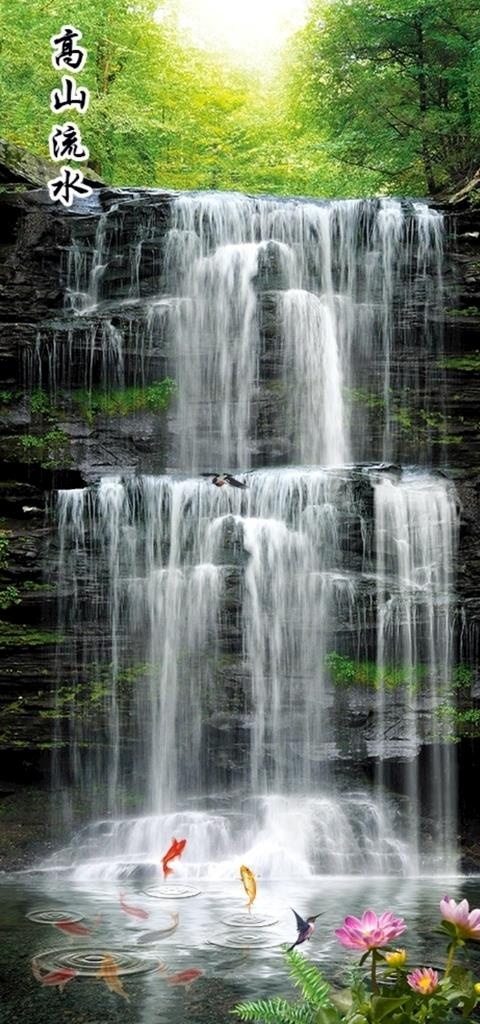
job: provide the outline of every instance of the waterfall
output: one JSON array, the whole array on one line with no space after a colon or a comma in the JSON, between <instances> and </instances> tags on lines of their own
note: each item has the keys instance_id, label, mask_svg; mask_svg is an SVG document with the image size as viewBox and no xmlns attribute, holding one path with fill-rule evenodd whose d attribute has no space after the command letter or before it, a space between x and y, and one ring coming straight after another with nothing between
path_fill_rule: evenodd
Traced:
<instances>
[{"instance_id":1,"label":"waterfall","mask_svg":"<svg viewBox=\"0 0 480 1024\"><path fill-rule=\"evenodd\" d=\"M284 859L290 847L291 808L296 808L307 834L302 870L326 868L348 873L369 865L380 871L419 869L425 854L419 827L422 812L437 818L443 846L437 845L438 864L445 867L451 854L454 776L448 755L439 750L434 714L450 672L452 657L452 565L457 529L456 505L450 485L440 477L410 474L395 482L383 471L289 468L248 473L248 490L217 489L207 480L165 477L105 478L95 492L64 491L59 494L60 550L70 550L70 563L62 562L63 583L74 584L68 621L90 636L87 659L109 683L92 707L103 742L87 755L81 753L92 712L87 683L79 693L79 707L69 716L71 770L87 804L118 819L104 855L106 873L114 871L113 851L131 871L130 859L153 861L165 821L195 800L198 826L208 831L212 796L226 841L212 848L213 871L226 871L235 848L251 849L273 876L280 868L271 836L273 819L283 836L278 846ZM379 766L377 803L369 794L365 779L350 790L349 774L355 765L355 735L356 683L342 695L329 670L329 657L339 649L368 650L372 607L377 603L377 662L379 677L398 668L393 712L383 684L368 697L373 717L369 741ZM105 660L105 637L99 637L95 653L91 609L83 597L99 586L104 579L103 600L108 608L110 637ZM387 790L388 765L400 754L405 763L404 809ZM435 769L420 801L417 757L420 740L433 746ZM314 838L324 826L330 815L342 840L334 855L316 851ZM150 816L145 826L119 818L135 798L135 784L141 789L140 804ZM405 736L390 739L386 705L390 714L406 716ZM429 721L420 734L416 705L418 680ZM361 820L347 828L347 807L353 799ZM206 855L189 863L190 870L206 870ZM233 798L238 806L232 819L228 804ZM376 841L366 841L375 820Z\"/></svg>"},{"instance_id":2,"label":"waterfall","mask_svg":"<svg viewBox=\"0 0 480 1024\"><path fill-rule=\"evenodd\" d=\"M433 745L429 807L433 837L440 861L446 866L456 861L452 841L455 831L456 777L451 747L439 744L440 732L439 707L450 685L453 660L453 636L454 618L452 581L453 557L456 549L458 528L455 494L448 481L421 473L408 473L400 480L384 475L375 480L375 529L378 579L377 620L377 662L379 671L378 710L378 729L380 733L380 787L384 781L383 765L388 753L386 714L392 715L391 701L385 700L389 673L397 671L400 697L395 699L395 715L401 715L407 721L406 738L407 754L410 758L407 774L407 788L412 811L409 828L412 846L417 849L421 816L420 781L417 755L423 740L428 737Z\"/></svg>"},{"instance_id":3,"label":"waterfall","mask_svg":"<svg viewBox=\"0 0 480 1024\"><path fill-rule=\"evenodd\" d=\"M168 197L168 211L153 194L116 199L100 216L93 250L75 237L65 265L70 353L57 366L39 340L34 362L53 387L68 375L68 360L82 353L72 386L155 380L159 364L177 381L178 396L169 417L168 474L113 474L84 489L58 493L60 621L71 649L71 681L57 686L55 783L65 815L75 819L75 800L96 820L54 862L84 877L114 877L154 865L173 834L188 834L188 847L180 871L194 877L230 877L239 857L267 877L313 873L405 873L451 869L455 862L455 767L453 749L443 742L438 709L451 681L455 657L455 564L459 517L453 484L435 471L377 465L411 450L401 431L413 418L398 402L419 386L422 370L409 357L419 321L425 349L441 350L435 319L442 297L442 217L422 203L394 200L315 202L215 194ZM217 487L201 472L235 471L245 487ZM428 464L429 441L419 443L419 462Z\"/></svg>"}]
</instances>

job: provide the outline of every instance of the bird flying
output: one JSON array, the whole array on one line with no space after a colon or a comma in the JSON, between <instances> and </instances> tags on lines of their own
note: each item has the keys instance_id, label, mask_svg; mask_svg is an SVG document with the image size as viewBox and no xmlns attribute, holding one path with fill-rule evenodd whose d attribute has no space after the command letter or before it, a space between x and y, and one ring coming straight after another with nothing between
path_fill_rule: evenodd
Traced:
<instances>
[{"instance_id":1,"label":"bird flying","mask_svg":"<svg viewBox=\"0 0 480 1024\"><path fill-rule=\"evenodd\" d=\"M315 922L319 915L310 916L305 920L291 907L296 919L296 925L298 934L297 939L289 949L288 951L290 951L296 946L310 939L315 929Z\"/></svg>"},{"instance_id":2,"label":"bird flying","mask_svg":"<svg viewBox=\"0 0 480 1024\"><path fill-rule=\"evenodd\" d=\"M237 488L243 489L247 489L247 484L237 479L229 473L204 473L200 475L211 477L211 481L216 487L221 487L227 484Z\"/></svg>"}]
</instances>

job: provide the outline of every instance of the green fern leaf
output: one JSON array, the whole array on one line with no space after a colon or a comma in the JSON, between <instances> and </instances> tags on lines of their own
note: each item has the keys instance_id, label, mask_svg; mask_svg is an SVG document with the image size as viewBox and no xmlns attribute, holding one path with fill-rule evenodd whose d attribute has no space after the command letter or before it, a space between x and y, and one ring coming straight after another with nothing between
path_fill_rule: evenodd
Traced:
<instances>
[{"instance_id":1,"label":"green fern leaf","mask_svg":"<svg viewBox=\"0 0 480 1024\"><path fill-rule=\"evenodd\" d=\"M326 1008L331 1005L329 997L330 986L319 970L300 953L294 950L286 950L286 958L290 968L289 975L295 986L301 990L304 999L316 1009Z\"/></svg>"},{"instance_id":2,"label":"green fern leaf","mask_svg":"<svg viewBox=\"0 0 480 1024\"><path fill-rule=\"evenodd\" d=\"M242 1021L253 1022L259 1022L259 1024L313 1024L315 1018L310 1007L299 1004L292 1004L281 998L277 997L266 1001L247 1002L237 1005L232 1012Z\"/></svg>"}]
</instances>

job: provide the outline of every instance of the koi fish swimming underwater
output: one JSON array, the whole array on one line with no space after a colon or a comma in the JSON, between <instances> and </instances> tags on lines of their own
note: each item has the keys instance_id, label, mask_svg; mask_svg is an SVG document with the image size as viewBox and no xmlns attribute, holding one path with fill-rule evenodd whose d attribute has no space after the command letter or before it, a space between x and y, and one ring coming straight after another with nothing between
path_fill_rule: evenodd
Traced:
<instances>
[{"instance_id":1,"label":"koi fish swimming underwater","mask_svg":"<svg viewBox=\"0 0 480 1024\"><path fill-rule=\"evenodd\" d=\"M248 897L248 901L246 905L250 912L253 903L256 897L257 889L255 876L251 870L243 864L240 868L240 876L246 893Z\"/></svg>"},{"instance_id":2,"label":"koi fish swimming underwater","mask_svg":"<svg viewBox=\"0 0 480 1024\"><path fill-rule=\"evenodd\" d=\"M72 981L76 977L78 972L72 968L64 968L50 971L43 976L35 961L32 961L32 972L37 981L46 987L57 987L62 991L68 982Z\"/></svg>"},{"instance_id":3,"label":"koi fish swimming underwater","mask_svg":"<svg viewBox=\"0 0 480 1024\"><path fill-rule=\"evenodd\" d=\"M168 866L171 861L181 856L186 845L188 839L182 839L178 840L173 836L171 845L164 856L161 859L164 878L173 873L173 869Z\"/></svg>"},{"instance_id":4,"label":"koi fish swimming underwater","mask_svg":"<svg viewBox=\"0 0 480 1024\"><path fill-rule=\"evenodd\" d=\"M120 906L122 911L127 914L140 920L144 920L149 919L150 913L142 908L133 906L126 904L125 899L125 894L120 891L119 896Z\"/></svg>"},{"instance_id":5,"label":"koi fish swimming underwater","mask_svg":"<svg viewBox=\"0 0 480 1024\"><path fill-rule=\"evenodd\" d=\"M100 980L103 980L110 991L114 992L122 997L129 1002L129 997L125 991L118 975L118 968L113 958L110 954L105 954L102 958L100 969L94 976Z\"/></svg>"},{"instance_id":6,"label":"koi fish swimming underwater","mask_svg":"<svg viewBox=\"0 0 480 1024\"><path fill-rule=\"evenodd\" d=\"M76 921L60 920L61 921L52 922L53 926L70 936L81 936L85 937L91 935L93 929L82 924Z\"/></svg>"},{"instance_id":7,"label":"koi fish swimming underwater","mask_svg":"<svg viewBox=\"0 0 480 1024\"><path fill-rule=\"evenodd\" d=\"M183 986L187 989L205 973L202 969L194 968L186 969L175 974L170 974L167 966L160 961L158 969L166 978L167 983L172 986Z\"/></svg>"},{"instance_id":8,"label":"koi fish swimming underwater","mask_svg":"<svg viewBox=\"0 0 480 1024\"><path fill-rule=\"evenodd\" d=\"M169 915L172 921L171 926L161 930L155 931L148 931L141 934L137 940L137 945L146 945L153 944L158 941L173 933L178 926L179 920L179 913L173 913Z\"/></svg>"}]
</instances>

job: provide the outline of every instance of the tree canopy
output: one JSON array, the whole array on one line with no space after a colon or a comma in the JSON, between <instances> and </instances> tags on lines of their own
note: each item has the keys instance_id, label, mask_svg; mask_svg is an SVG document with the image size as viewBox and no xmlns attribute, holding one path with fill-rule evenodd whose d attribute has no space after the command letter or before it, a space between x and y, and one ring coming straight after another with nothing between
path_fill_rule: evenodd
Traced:
<instances>
[{"instance_id":1,"label":"tree canopy","mask_svg":"<svg viewBox=\"0 0 480 1024\"><path fill-rule=\"evenodd\" d=\"M174 1L138 0L2 0L0 45L1 53L0 102L3 136L46 158L48 139L55 118L50 109L50 91L60 84L60 75L51 65L50 39L65 23L80 29L90 57L78 80L92 93L88 112L74 116L90 153L90 164L108 183L184 189L210 188L286 194L349 195L394 192L426 193L450 186L473 170L480 132L480 8L475 0L312 0L306 26L290 41L277 77L262 77L196 47L178 32Z\"/></svg>"}]
</instances>

